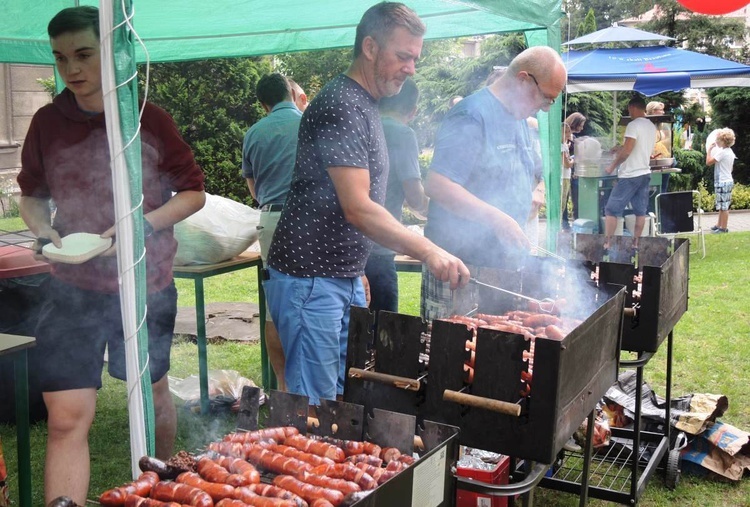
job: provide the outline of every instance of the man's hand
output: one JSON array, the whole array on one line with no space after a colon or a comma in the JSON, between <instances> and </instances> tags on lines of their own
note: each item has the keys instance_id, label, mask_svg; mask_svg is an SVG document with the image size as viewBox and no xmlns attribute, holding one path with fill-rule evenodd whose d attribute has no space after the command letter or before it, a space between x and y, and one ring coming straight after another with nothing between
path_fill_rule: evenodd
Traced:
<instances>
[{"instance_id":1,"label":"man's hand","mask_svg":"<svg viewBox=\"0 0 750 507\"><path fill-rule=\"evenodd\" d=\"M468 269L461 260L436 246L423 260L423 261L436 278L444 282L450 282L450 288L454 289L465 286L468 282L471 275Z\"/></svg>"},{"instance_id":2,"label":"man's hand","mask_svg":"<svg viewBox=\"0 0 750 507\"><path fill-rule=\"evenodd\" d=\"M369 307L371 302L371 293L369 281L367 277L368 276L362 275L361 278L366 300L366 306Z\"/></svg>"},{"instance_id":3,"label":"man's hand","mask_svg":"<svg viewBox=\"0 0 750 507\"><path fill-rule=\"evenodd\" d=\"M51 243L60 249L62 246L62 242L58 232L49 226L39 230L37 237L32 246L32 250L34 251L34 258L39 261L52 262L42 254L42 249L45 244Z\"/></svg>"},{"instance_id":4,"label":"man's hand","mask_svg":"<svg viewBox=\"0 0 750 507\"><path fill-rule=\"evenodd\" d=\"M522 229L517 222L507 215L501 212L492 225L496 238L510 249L514 249L528 251L531 247L529 240Z\"/></svg>"}]
</instances>

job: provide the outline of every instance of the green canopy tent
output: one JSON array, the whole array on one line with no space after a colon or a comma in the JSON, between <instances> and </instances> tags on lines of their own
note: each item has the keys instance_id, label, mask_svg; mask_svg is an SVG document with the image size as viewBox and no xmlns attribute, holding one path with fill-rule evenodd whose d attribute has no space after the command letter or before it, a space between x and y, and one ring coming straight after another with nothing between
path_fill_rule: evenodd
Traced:
<instances>
[{"instance_id":1,"label":"green canopy tent","mask_svg":"<svg viewBox=\"0 0 750 507\"><path fill-rule=\"evenodd\" d=\"M100 3L110 25L102 25L103 54L107 50L110 67L102 72L114 76L117 83L127 83L135 71L135 63L195 60L224 57L243 57L353 46L356 26L364 11L376 0L114 0ZM560 37L561 0L402 0L420 15L427 27L426 40L508 32L523 32L529 46L548 45L559 51ZM116 109L107 109L109 116L120 118L107 122L116 192L122 190L135 211L121 210L116 201L118 221L122 219L125 228L118 230L118 257L139 259L143 248L140 203L140 155L137 143L130 142L137 134L138 107L134 79L128 85L116 88ZM98 0L46 0L42 3L23 0L4 0L0 28L0 63L53 64L46 27L52 16L65 7L100 4ZM548 113L539 113L547 195L549 224L555 224L559 218L560 136L559 120L562 108L559 99ZM133 315L122 318L140 322L145 308L145 272L136 267L134 287L122 291L123 301L135 308ZM103 44L111 31L106 26L117 26L110 44ZM116 157L121 157L121 167L128 177L118 173ZM552 225L548 229L548 239L552 240L556 228ZM134 239L130 245L122 245L124 236ZM135 325L141 344L144 333ZM143 395L149 407L150 399L146 388ZM153 451L153 436L145 438ZM129 18L136 35L124 22ZM137 471L137 455L133 458L135 475ZM146 51L136 42L141 39Z\"/></svg>"}]
</instances>

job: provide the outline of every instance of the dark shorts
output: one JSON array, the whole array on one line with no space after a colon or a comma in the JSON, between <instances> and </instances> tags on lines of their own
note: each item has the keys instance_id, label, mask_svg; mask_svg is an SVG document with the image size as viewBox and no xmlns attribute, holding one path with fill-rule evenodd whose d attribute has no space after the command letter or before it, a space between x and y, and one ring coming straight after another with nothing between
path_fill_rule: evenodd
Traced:
<instances>
[{"instance_id":1,"label":"dark shorts","mask_svg":"<svg viewBox=\"0 0 750 507\"><path fill-rule=\"evenodd\" d=\"M618 178L605 207L605 216L610 216L621 217L627 205L630 204L636 216L646 216L648 208L649 189L651 174L629 178Z\"/></svg>"},{"instance_id":2,"label":"dark shorts","mask_svg":"<svg viewBox=\"0 0 750 507\"><path fill-rule=\"evenodd\" d=\"M45 366L39 373L42 391L47 392L86 388L100 388L104 359L105 345L108 349L108 367L110 375L124 381L126 377L124 339L119 294L106 294L80 289L52 278L50 282L47 297L42 306L36 330L37 350L41 364ZM166 288L147 297L147 320L149 339L149 366L152 383L158 381L168 372L170 364L170 352L177 309L177 294L173 283Z\"/></svg>"},{"instance_id":3,"label":"dark shorts","mask_svg":"<svg viewBox=\"0 0 750 507\"><path fill-rule=\"evenodd\" d=\"M398 278L394 258L395 254L385 255L374 255L370 254L365 269L365 271L370 287L371 302L369 308L374 311L379 310L394 312L398 312Z\"/></svg>"}]
</instances>

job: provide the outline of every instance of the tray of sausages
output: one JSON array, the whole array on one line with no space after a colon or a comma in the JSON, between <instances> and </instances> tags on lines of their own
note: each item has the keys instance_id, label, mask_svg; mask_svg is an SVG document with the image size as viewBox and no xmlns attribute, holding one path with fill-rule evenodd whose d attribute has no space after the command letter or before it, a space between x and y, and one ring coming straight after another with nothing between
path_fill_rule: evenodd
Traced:
<instances>
[{"instance_id":1,"label":"tray of sausages","mask_svg":"<svg viewBox=\"0 0 750 507\"><path fill-rule=\"evenodd\" d=\"M374 443L302 435L295 427L273 427L254 431L230 433L221 441L209 443L205 451L187 460L183 452L178 464L173 461L164 462L145 456L138 462L143 473L135 481L103 492L98 502L105 507L177 507L181 506L216 507L323 507L352 505L414 463L416 458L402 454L397 448L382 448Z\"/></svg>"}]
</instances>

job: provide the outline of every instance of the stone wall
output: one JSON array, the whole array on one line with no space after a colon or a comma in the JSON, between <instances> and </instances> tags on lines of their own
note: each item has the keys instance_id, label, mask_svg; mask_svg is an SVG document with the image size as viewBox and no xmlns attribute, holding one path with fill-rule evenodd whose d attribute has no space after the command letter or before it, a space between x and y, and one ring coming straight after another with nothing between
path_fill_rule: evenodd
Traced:
<instances>
[{"instance_id":1,"label":"stone wall","mask_svg":"<svg viewBox=\"0 0 750 507\"><path fill-rule=\"evenodd\" d=\"M39 108L48 103L52 99L36 79L52 77L53 73L52 66L46 66L9 64L0 64L0 197L5 197L9 194L14 194L18 191L15 179L21 165L21 147L29 126L32 117Z\"/></svg>"}]
</instances>

